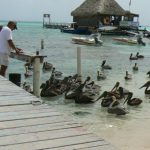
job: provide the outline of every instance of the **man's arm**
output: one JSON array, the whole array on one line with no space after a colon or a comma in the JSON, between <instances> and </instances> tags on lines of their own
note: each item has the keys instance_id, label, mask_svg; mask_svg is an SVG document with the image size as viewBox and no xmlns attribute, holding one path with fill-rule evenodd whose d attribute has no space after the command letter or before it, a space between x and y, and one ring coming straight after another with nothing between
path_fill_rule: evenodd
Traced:
<instances>
[{"instance_id":1,"label":"man's arm","mask_svg":"<svg viewBox=\"0 0 150 150\"><path fill-rule=\"evenodd\" d=\"M10 47L11 48L17 52L15 53L19 53L23 50L21 49L16 47L12 40L8 40L8 43Z\"/></svg>"}]
</instances>

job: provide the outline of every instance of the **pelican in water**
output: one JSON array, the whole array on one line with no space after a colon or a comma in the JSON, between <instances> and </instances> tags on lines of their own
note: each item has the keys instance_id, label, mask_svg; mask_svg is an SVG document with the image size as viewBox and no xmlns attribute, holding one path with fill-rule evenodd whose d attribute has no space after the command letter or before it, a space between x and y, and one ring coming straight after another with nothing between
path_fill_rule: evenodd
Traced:
<instances>
[{"instance_id":1,"label":"pelican in water","mask_svg":"<svg viewBox=\"0 0 150 150\"><path fill-rule=\"evenodd\" d=\"M112 69L112 67L108 65L105 65L106 61L107 60L103 60L101 66L102 69Z\"/></svg>"},{"instance_id":2,"label":"pelican in water","mask_svg":"<svg viewBox=\"0 0 150 150\"><path fill-rule=\"evenodd\" d=\"M138 71L138 67L136 62L135 65L133 67L133 71Z\"/></svg>"},{"instance_id":3,"label":"pelican in water","mask_svg":"<svg viewBox=\"0 0 150 150\"><path fill-rule=\"evenodd\" d=\"M139 58L144 58L144 56L143 55L139 55L139 52L137 52L136 57Z\"/></svg>"},{"instance_id":4,"label":"pelican in water","mask_svg":"<svg viewBox=\"0 0 150 150\"><path fill-rule=\"evenodd\" d=\"M132 106L136 106L142 103L142 100L138 98L132 98L133 94L134 93L130 92L127 97L123 104L125 104L127 102L128 105Z\"/></svg>"},{"instance_id":5,"label":"pelican in water","mask_svg":"<svg viewBox=\"0 0 150 150\"><path fill-rule=\"evenodd\" d=\"M132 53L131 52L129 59L132 60L138 60L138 57L135 56L134 58Z\"/></svg>"},{"instance_id":6,"label":"pelican in water","mask_svg":"<svg viewBox=\"0 0 150 150\"><path fill-rule=\"evenodd\" d=\"M41 69L46 70L51 70L53 66L51 63L45 62L43 64L43 68Z\"/></svg>"},{"instance_id":7,"label":"pelican in water","mask_svg":"<svg viewBox=\"0 0 150 150\"><path fill-rule=\"evenodd\" d=\"M102 80L106 79L106 75L104 73L100 73L100 71L97 71L97 80Z\"/></svg>"},{"instance_id":8,"label":"pelican in water","mask_svg":"<svg viewBox=\"0 0 150 150\"><path fill-rule=\"evenodd\" d=\"M147 75L149 75L150 78L150 70L149 72L148 70Z\"/></svg>"},{"instance_id":9,"label":"pelican in water","mask_svg":"<svg viewBox=\"0 0 150 150\"><path fill-rule=\"evenodd\" d=\"M140 89L144 87L145 87L145 92L144 90L145 94L150 94L150 89L148 89L150 86L150 81L147 81L144 85L140 87Z\"/></svg>"},{"instance_id":10,"label":"pelican in water","mask_svg":"<svg viewBox=\"0 0 150 150\"><path fill-rule=\"evenodd\" d=\"M125 115L127 112L125 108L126 107L121 106L120 103L119 104L115 96L112 96L112 102L108 108L107 111L109 113L119 115ZM117 105L114 106L114 105L117 101Z\"/></svg>"},{"instance_id":11,"label":"pelican in water","mask_svg":"<svg viewBox=\"0 0 150 150\"><path fill-rule=\"evenodd\" d=\"M56 78L57 77L61 77L63 73L59 71L56 71L54 66L52 69L52 74L54 74Z\"/></svg>"},{"instance_id":12,"label":"pelican in water","mask_svg":"<svg viewBox=\"0 0 150 150\"><path fill-rule=\"evenodd\" d=\"M126 76L124 77L126 81L127 80L131 80L132 79L132 75L127 72L129 71L126 71Z\"/></svg>"},{"instance_id":13,"label":"pelican in water","mask_svg":"<svg viewBox=\"0 0 150 150\"><path fill-rule=\"evenodd\" d=\"M31 72L32 71L28 69L28 66L25 66L25 68L26 72L24 74L26 78L29 77L30 77L34 74Z\"/></svg>"}]
</instances>

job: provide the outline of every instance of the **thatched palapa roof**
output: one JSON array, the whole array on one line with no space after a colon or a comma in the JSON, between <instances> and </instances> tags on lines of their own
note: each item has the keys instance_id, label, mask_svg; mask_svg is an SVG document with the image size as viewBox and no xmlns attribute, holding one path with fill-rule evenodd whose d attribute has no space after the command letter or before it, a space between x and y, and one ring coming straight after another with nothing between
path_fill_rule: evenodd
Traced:
<instances>
[{"instance_id":1,"label":"thatched palapa roof","mask_svg":"<svg viewBox=\"0 0 150 150\"><path fill-rule=\"evenodd\" d=\"M93 16L100 15L118 15L123 16L125 14L125 10L114 0L87 0L84 2L77 8L73 11L71 13L72 16L81 17Z\"/></svg>"}]
</instances>

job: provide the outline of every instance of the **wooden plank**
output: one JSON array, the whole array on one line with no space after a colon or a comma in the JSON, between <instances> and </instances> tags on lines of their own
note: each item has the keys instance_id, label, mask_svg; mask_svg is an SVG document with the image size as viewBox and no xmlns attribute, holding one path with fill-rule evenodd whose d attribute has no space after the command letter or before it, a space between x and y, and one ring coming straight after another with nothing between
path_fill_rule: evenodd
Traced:
<instances>
[{"instance_id":1,"label":"wooden plank","mask_svg":"<svg viewBox=\"0 0 150 150\"><path fill-rule=\"evenodd\" d=\"M36 110L38 109L33 110L29 110L19 111L3 112L0 113L0 118L4 117L13 116L14 117L19 116L32 114L45 113L50 113L55 112L57 111L47 108L43 109L40 109Z\"/></svg>"},{"instance_id":2,"label":"wooden plank","mask_svg":"<svg viewBox=\"0 0 150 150\"><path fill-rule=\"evenodd\" d=\"M117 148L109 144L106 144L102 145L93 146L86 148L81 148L75 150L116 150Z\"/></svg>"},{"instance_id":3,"label":"wooden plank","mask_svg":"<svg viewBox=\"0 0 150 150\"><path fill-rule=\"evenodd\" d=\"M109 144L104 141L92 141L94 142L82 143L84 144L80 143L82 144L79 143L75 145L72 145L61 147L46 149L47 150L116 150L116 148L115 148Z\"/></svg>"},{"instance_id":4,"label":"wooden plank","mask_svg":"<svg viewBox=\"0 0 150 150\"><path fill-rule=\"evenodd\" d=\"M33 60L37 57L39 57L42 63L44 58L45 57L47 56L38 55L31 53L25 51L25 52L18 54L14 53L16 52L11 52L10 55L11 58L15 58L15 59L27 62L31 62L29 63L33 62Z\"/></svg>"},{"instance_id":5,"label":"wooden plank","mask_svg":"<svg viewBox=\"0 0 150 150\"><path fill-rule=\"evenodd\" d=\"M0 113L2 112L6 112L17 111L15 112L20 111L35 110L38 109L36 110L45 109L53 109L51 107L45 104L41 104L43 105L21 105L7 106L0 107Z\"/></svg>"},{"instance_id":6,"label":"wooden plank","mask_svg":"<svg viewBox=\"0 0 150 150\"><path fill-rule=\"evenodd\" d=\"M0 146L1 149L4 150L34 150L39 149L37 150L49 148L53 149L54 148L74 145L81 144L85 144L90 142L103 141L106 145L107 141L106 143L104 140L98 139L98 137L91 134L80 135L80 133L75 136L75 132L74 135L66 137L61 138L61 134L60 136L59 134L60 138L56 138L48 139L44 141L45 140L39 140L37 139L42 137L40 137L34 136L29 139L27 139L31 141L35 138L38 140L35 142L30 142L10 145L6 140L7 146L5 143L5 146ZM8 139L6 139L12 142L10 143L17 142L17 141L12 140L12 138ZM21 139L19 140L25 141L25 139ZM54 135L50 135L54 137L56 136ZM45 138L43 135L42 138ZM3 138L2 140L4 140Z\"/></svg>"},{"instance_id":7,"label":"wooden plank","mask_svg":"<svg viewBox=\"0 0 150 150\"><path fill-rule=\"evenodd\" d=\"M0 118L0 122L3 121L19 120L22 120L30 118L35 118L53 116L62 115L58 112L48 112L44 113L40 113L32 114L27 114L26 116L26 114L14 116L1 116Z\"/></svg>"},{"instance_id":8,"label":"wooden plank","mask_svg":"<svg viewBox=\"0 0 150 150\"><path fill-rule=\"evenodd\" d=\"M47 129L47 131L32 133L22 134L6 136L0 137L0 146L5 146L9 145L25 143L29 143L39 141L49 140L52 139L52 140L55 139L60 139L66 137L64 138L69 137L70 137L70 139L75 136L85 135L89 135L89 133L84 131L82 133L81 128L80 130L79 128L80 132L76 129L78 129L78 127L76 128L68 128L55 131L57 130L48 131Z\"/></svg>"},{"instance_id":9,"label":"wooden plank","mask_svg":"<svg viewBox=\"0 0 150 150\"><path fill-rule=\"evenodd\" d=\"M44 116L36 118L29 118L17 120L13 120L0 122L0 129L5 129L14 128L25 127L37 125L48 124L54 124L56 123L69 121L70 119L65 117L61 115L57 115L55 116Z\"/></svg>"},{"instance_id":10,"label":"wooden plank","mask_svg":"<svg viewBox=\"0 0 150 150\"><path fill-rule=\"evenodd\" d=\"M62 130L72 128L76 128L83 127L80 124L72 122L55 122L57 123L52 123L37 125L37 124L32 126L28 126L15 128L12 128L0 130L0 137L9 136L21 134L26 134L30 133L43 132L47 131Z\"/></svg>"}]
</instances>

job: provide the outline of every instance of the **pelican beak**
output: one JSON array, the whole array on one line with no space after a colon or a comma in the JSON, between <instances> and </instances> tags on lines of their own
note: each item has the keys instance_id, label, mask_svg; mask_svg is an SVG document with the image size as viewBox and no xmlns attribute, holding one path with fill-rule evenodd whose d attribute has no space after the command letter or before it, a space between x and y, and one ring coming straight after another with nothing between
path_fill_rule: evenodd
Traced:
<instances>
[{"instance_id":1,"label":"pelican beak","mask_svg":"<svg viewBox=\"0 0 150 150\"><path fill-rule=\"evenodd\" d=\"M140 89L144 87L149 87L150 85L150 81L147 82L142 86L138 89Z\"/></svg>"}]
</instances>

